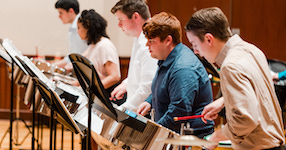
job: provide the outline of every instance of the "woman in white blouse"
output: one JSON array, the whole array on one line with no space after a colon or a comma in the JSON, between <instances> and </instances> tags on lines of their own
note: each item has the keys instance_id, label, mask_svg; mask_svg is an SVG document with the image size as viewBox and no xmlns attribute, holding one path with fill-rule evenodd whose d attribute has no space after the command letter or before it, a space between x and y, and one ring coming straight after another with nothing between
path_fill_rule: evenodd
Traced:
<instances>
[{"instance_id":1,"label":"woman in white blouse","mask_svg":"<svg viewBox=\"0 0 286 150\"><path fill-rule=\"evenodd\" d=\"M87 40L87 43L89 46L85 52L82 55L91 61L98 74L105 89L108 89L108 93L113 90L111 89L114 85L119 82L120 78L120 72L119 59L117 51L115 47L109 38L106 32L107 22L104 18L92 9L88 10L84 10L78 20L78 34L83 40ZM66 70L72 70L72 65L70 64L65 67ZM79 85L78 81L77 83L72 83L75 85Z\"/></svg>"}]
</instances>

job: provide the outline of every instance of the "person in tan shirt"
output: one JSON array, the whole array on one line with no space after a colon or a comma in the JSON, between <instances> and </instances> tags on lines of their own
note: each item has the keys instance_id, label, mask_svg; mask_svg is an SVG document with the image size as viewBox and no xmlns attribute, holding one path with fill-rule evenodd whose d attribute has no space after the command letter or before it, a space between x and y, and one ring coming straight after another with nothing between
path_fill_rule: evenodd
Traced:
<instances>
[{"instance_id":1,"label":"person in tan shirt","mask_svg":"<svg viewBox=\"0 0 286 150\"><path fill-rule=\"evenodd\" d=\"M203 111L204 119L211 120L215 119L219 111L225 106L226 112L226 118L227 122L224 127L216 131L211 135L209 140L216 142L229 139L232 143L232 148L243 150L274 149L285 149L284 145L285 141L283 131L282 113L276 95L272 79L266 58L264 54L260 49L253 45L244 41L237 35L232 36L228 22L226 17L220 9L216 7L200 9L192 15L185 27L188 40L192 44L194 52L205 58L211 63L213 63L220 68L220 79L223 98L215 101L206 106ZM207 149L214 149L215 145Z\"/></svg>"}]
</instances>

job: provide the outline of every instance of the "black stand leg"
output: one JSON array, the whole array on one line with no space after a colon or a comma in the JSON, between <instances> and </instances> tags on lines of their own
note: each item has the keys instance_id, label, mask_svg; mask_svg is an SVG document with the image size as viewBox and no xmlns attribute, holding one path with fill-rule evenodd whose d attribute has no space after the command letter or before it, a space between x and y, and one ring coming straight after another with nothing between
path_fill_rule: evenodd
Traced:
<instances>
[{"instance_id":1,"label":"black stand leg","mask_svg":"<svg viewBox=\"0 0 286 150\"><path fill-rule=\"evenodd\" d=\"M13 128L13 124L12 126L13 122L13 100L14 94L13 96L14 86L14 61L12 58L12 62L11 64L12 68L11 73L11 95L10 99L11 97L10 102L11 100L10 107L10 138L9 145L10 143L9 148L11 150L12 150L12 144L13 140L12 138Z\"/></svg>"},{"instance_id":2,"label":"black stand leg","mask_svg":"<svg viewBox=\"0 0 286 150\"><path fill-rule=\"evenodd\" d=\"M40 116L41 115L37 114L37 123L38 121L37 128L37 150L41 149L40 148L40 145L42 141L42 139L41 141L39 137L40 135L40 122L41 124L40 120Z\"/></svg>"},{"instance_id":3,"label":"black stand leg","mask_svg":"<svg viewBox=\"0 0 286 150\"><path fill-rule=\"evenodd\" d=\"M72 138L71 149L74 150L74 142L73 144L74 138L74 134L75 133L71 132L72 136L71 134Z\"/></svg>"},{"instance_id":4,"label":"black stand leg","mask_svg":"<svg viewBox=\"0 0 286 150\"><path fill-rule=\"evenodd\" d=\"M58 120L54 119L54 150L56 150L56 146L57 132L57 121Z\"/></svg>"},{"instance_id":5,"label":"black stand leg","mask_svg":"<svg viewBox=\"0 0 286 150\"><path fill-rule=\"evenodd\" d=\"M33 101L32 109L32 139L31 143L32 141L31 149L34 150L35 148L35 144L34 146L35 142L35 139L34 134L35 136L34 132L35 134L35 94L34 95L33 97L32 95L32 103ZM35 93L35 88L35 84L33 87L33 93Z\"/></svg>"},{"instance_id":6,"label":"black stand leg","mask_svg":"<svg viewBox=\"0 0 286 150\"><path fill-rule=\"evenodd\" d=\"M54 120L53 115L54 117L54 111L52 107L51 106L51 110L50 123L50 150L53 150L53 146L52 148L53 142L53 129L54 123L53 125Z\"/></svg>"},{"instance_id":7,"label":"black stand leg","mask_svg":"<svg viewBox=\"0 0 286 150\"><path fill-rule=\"evenodd\" d=\"M88 150L91 150L91 111L92 107L91 109L93 101L92 98L92 92L90 88L89 90L89 96L88 111L88 127L87 138Z\"/></svg>"},{"instance_id":8,"label":"black stand leg","mask_svg":"<svg viewBox=\"0 0 286 150\"><path fill-rule=\"evenodd\" d=\"M82 145L82 150L86 150L87 147L86 146L87 140L87 136L85 135L80 139L82 140L81 147ZM85 132L85 134L86 134L86 133Z\"/></svg>"},{"instance_id":9,"label":"black stand leg","mask_svg":"<svg viewBox=\"0 0 286 150\"><path fill-rule=\"evenodd\" d=\"M61 143L61 150L63 150L63 146L64 134L64 126L62 124L62 133L61 138L62 136ZM73 141L72 140L72 142L73 142Z\"/></svg>"}]
</instances>

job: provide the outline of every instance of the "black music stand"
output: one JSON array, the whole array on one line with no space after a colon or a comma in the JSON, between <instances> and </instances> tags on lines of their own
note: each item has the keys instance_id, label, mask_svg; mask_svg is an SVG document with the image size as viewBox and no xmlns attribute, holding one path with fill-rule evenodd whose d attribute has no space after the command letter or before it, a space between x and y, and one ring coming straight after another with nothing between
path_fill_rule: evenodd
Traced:
<instances>
[{"instance_id":1,"label":"black music stand","mask_svg":"<svg viewBox=\"0 0 286 150\"><path fill-rule=\"evenodd\" d=\"M143 132L146 126L146 122L143 122L137 119L134 118L137 116L133 116L127 113L128 111L123 112L119 110L114 108L110 100L109 99L108 95L104 88L98 75L94 67L90 61L86 58L79 54L70 54L69 57L73 65L73 68L79 82L85 93L89 99L88 106L88 127L87 136L89 145L88 149L90 150L91 144L90 146L90 141L91 119L91 108L92 106L96 109L107 115L113 119L122 123L139 131ZM95 105L91 105L94 103L95 101ZM97 98L94 97L96 96Z\"/></svg>"},{"instance_id":2,"label":"black music stand","mask_svg":"<svg viewBox=\"0 0 286 150\"><path fill-rule=\"evenodd\" d=\"M65 125L68 129L72 131L72 132L79 133L82 135L83 135L80 128L72 118L69 112L61 100L59 95L53 90L49 87L42 81L39 78L35 77L33 79L34 82L37 86L44 100L49 103L49 106L51 110L51 118L54 114L55 111L58 115L57 114L57 119L61 124ZM52 146L51 141L52 141L52 137L50 137L50 149L52 150ZM53 132L53 128L50 128L50 134L52 135ZM51 123L51 126L53 126L53 119L51 119Z\"/></svg>"},{"instance_id":3,"label":"black music stand","mask_svg":"<svg viewBox=\"0 0 286 150\"><path fill-rule=\"evenodd\" d=\"M15 62L16 64L25 74L29 74L27 72L18 60L17 58L16 60L16 56L23 57L23 56L15 47L10 40L6 39L4 39L4 42L2 39L0 40L1 44L6 51L9 57L2 52L1 51L2 56L0 56L6 60L6 61L11 63L11 95L10 120L10 125L9 129L10 133L10 142L9 149L12 150L12 144L13 138L12 140L13 127L12 125L14 120L13 115L13 100L14 82L14 66ZM25 125L29 131L32 135L32 145L31 149L34 150L34 140L35 142L34 133L34 110L33 108L32 133L26 123L23 119L18 118L14 119L21 120ZM9 58L10 56L10 60Z\"/></svg>"},{"instance_id":4,"label":"black music stand","mask_svg":"<svg viewBox=\"0 0 286 150\"><path fill-rule=\"evenodd\" d=\"M31 66L30 67L23 61L25 60L23 60L17 56L15 56L16 58L22 66L31 77L34 78L38 77L40 75L38 75L30 68ZM35 116L35 95L33 95L32 98L32 104L33 102L32 107L33 113L32 117L33 121L32 120L33 124L33 134L34 136L34 128L35 118L34 120ZM35 141L34 137L32 137L32 149L34 149L34 139ZM35 89L36 85L35 87L36 84L34 83L32 91L32 93L35 93ZM51 114L51 121L49 122L53 123L53 118ZM50 102L46 100L45 101L49 106ZM52 138L50 138L50 145L52 141ZM51 124L51 128L53 127L52 125L54 124ZM52 134L49 136L52 137ZM28 61L26 60L26 62L30 62Z\"/></svg>"},{"instance_id":5,"label":"black music stand","mask_svg":"<svg viewBox=\"0 0 286 150\"><path fill-rule=\"evenodd\" d=\"M67 128L73 132L82 134L81 131L78 126L71 117L70 114L58 95L53 89L53 85L49 79L30 61L26 59L23 60L19 59L16 55L16 57L29 74L33 79L34 84L37 86L45 102L49 107L51 109L50 126L50 149L52 150L53 132L53 128L56 123L55 121L54 123L54 114L58 114L60 115L57 115L57 120L62 124L66 126ZM55 136L56 136L56 128L55 126L54 135ZM54 140L54 149L56 149L56 145Z\"/></svg>"},{"instance_id":6,"label":"black music stand","mask_svg":"<svg viewBox=\"0 0 286 150\"><path fill-rule=\"evenodd\" d=\"M108 95L105 91L100 89L104 89L102 84L91 62L85 58L80 55L76 54L70 54L69 57L73 65L74 71L82 88L89 99L88 104L88 128L87 135L85 133L85 137L83 138L83 142L86 143L87 141L88 145L88 150L92 149L91 148L90 135L91 137L91 108L93 103L93 99L97 96L101 102L98 102L98 106L100 107L102 111L107 113L110 117L116 120L117 116L117 115L112 105L108 99ZM83 147L84 150L87 147ZM85 146L86 144L82 145Z\"/></svg>"}]
</instances>

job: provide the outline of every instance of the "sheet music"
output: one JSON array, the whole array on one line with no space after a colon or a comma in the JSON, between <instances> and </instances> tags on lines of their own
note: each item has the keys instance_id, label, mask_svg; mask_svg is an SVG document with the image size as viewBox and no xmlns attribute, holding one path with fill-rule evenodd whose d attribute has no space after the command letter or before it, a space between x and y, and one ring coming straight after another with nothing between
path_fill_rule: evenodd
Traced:
<instances>
[{"instance_id":1,"label":"sheet music","mask_svg":"<svg viewBox=\"0 0 286 150\"><path fill-rule=\"evenodd\" d=\"M92 119L91 126L91 130L98 134L101 134L104 122L105 121L100 118L92 111L91 116L91 121ZM88 108L86 107L81 108L83 109L78 109L78 111L74 117L72 118L74 119L78 122L86 127L88 127Z\"/></svg>"},{"instance_id":2,"label":"sheet music","mask_svg":"<svg viewBox=\"0 0 286 150\"><path fill-rule=\"evenodd\" d=\"M23 56L19 50L17 49L16 48L9 39L4 39L2 45L5 49L7 53L11 56L15 63L20 67L23 72L25 72L25 74L29 74L28 73L22 65L16 58L15 56L17 56L21 59L23 59Z\"/></svg>"}]
</instances>

